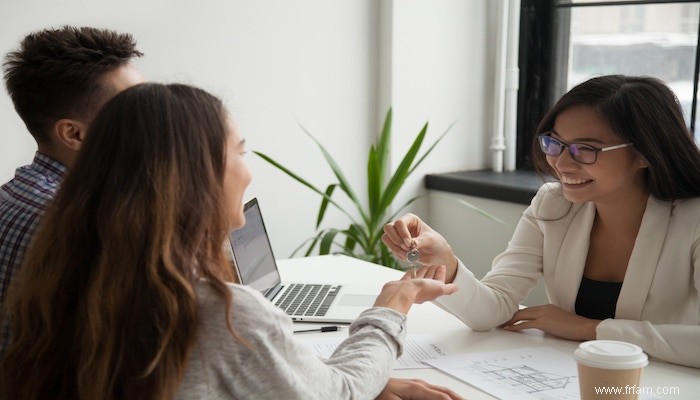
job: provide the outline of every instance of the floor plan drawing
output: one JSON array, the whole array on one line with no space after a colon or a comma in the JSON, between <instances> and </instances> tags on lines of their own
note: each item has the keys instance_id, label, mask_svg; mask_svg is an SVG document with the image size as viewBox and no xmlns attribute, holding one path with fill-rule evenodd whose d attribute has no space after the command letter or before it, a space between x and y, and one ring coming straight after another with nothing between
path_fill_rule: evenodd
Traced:
<instances>
[{"instance_id":1,"label":"floor plan drawing","mask_svg":"<svg viewBox=\"0 0 700 400\"><path fill-rule=\"evenodd\" d=\"M500 380L503 385L511 386L519 391L530 393L545 391L555 389L564 389L570 382L572 377L555 374L541 371L526 365L522 365L507 367L491 364L474 366L473 369L487 375L491 375Z\"/></svg>"},{"instance_id":2,"label":"floor plan drawing","mask_svg":"<svg viewBox=\"0 0 700 400\"><path fill-rule=\"evenodd\" d=\"M529 347L502 351L456 355L426 361L426 363L484 391L500 399L515 400L579 400L579 392L576 362L571 355L546 347Z\"/></svg>"}]
</instances>

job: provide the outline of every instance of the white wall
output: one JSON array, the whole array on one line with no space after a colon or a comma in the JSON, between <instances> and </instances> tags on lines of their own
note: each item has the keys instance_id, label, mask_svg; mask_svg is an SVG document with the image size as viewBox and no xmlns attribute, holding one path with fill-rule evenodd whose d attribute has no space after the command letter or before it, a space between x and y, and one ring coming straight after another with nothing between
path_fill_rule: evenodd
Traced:
<instances>
[{"instance_id":1,"label":"white wall","mask_svg":"<svg viewBox=\"0 0 700 400\"><path fill-rule=\"evenodd\" d=\"M15 49L22 37L33 30L66 24L99 26L133 33L146 56L136 63L149 80L178 81L198 85L224 97L250 148L267 153L323 188L333 179L321 155L297 125L299 121L327 147L361 195L365 194L364 179L367 149L378 131L387 107L392 103L395 113L394 166L424 122L429 121L428 141L432 142L450 123L457 121L450 133L413 177L399 197L403 200L422 192L422 177L428 173L488 167L495 37L495 1L482 0L141 0L3 0L0 4L0 53ZM247 157L255 176L246 196L259 196L277 257L287 257L300 241L312 235L319 198L252 154ZM0 182L10 179L15 167L30 161L36 146L15 113L8 96L0 96ZM346 223L341 214L329 214L327 223L337 225ZM427 214L427 201L416 205L416 212Z\"/></svg>"}]
</instances>

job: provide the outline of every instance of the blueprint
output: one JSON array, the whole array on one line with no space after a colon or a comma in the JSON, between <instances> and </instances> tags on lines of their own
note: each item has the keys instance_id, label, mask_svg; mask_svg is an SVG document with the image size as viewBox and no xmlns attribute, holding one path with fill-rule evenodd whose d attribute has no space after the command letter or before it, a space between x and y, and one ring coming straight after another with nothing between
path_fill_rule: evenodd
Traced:
<instances>
[{"instance_id":1,"label":"blueprint","mask_svg":"<svg viewBox=\"0 0 700 400\"><path fill-rule=\"evenodd\" d=\"M495 352L455 355L424 361L426 363L495 397L510 400L569 400L579 399L579 387L576 362L572 356L547 347L529 347Z\"/></svg>"}]
</instances>

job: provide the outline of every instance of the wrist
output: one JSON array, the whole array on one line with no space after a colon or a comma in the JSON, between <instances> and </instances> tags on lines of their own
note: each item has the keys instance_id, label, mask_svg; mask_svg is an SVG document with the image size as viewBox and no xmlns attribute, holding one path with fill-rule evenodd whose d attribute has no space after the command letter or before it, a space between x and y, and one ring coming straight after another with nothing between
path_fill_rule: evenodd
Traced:
<instances>
[{"instance_id":1,"label":"wrist","mask_svg":"<svg viewBox=\"0 0 700 400\"><path fill-rule=\"evenodd\" d=\"M446 268L446 274L445 283L452 283L456 277L456 275L459 263L457 256L454 253L450 252L450 256L442 263Z\"/></svg>"},{"instance_id":2,"label":"wrist","mask_svg":"<svg viewBox=\"0 0 700 400\"><path fill-rule=\"evenodd\" d=\"M597 339L597 326L603 321L601 320L591 320L591 323L588 332L588 336L587 340L593 340Z\"/></svg>"},{"instance_id":3,"label":"wrist","mask_svg":"<svg viewBox=\"0 0 700 400\"><path fill-rule=\"evenodd\" d=\"M415 300L417 295L417 289L413 283L409 280L402 281L398 281L388 282L384 287L375 301L374 306L390 308L405 314L407 314Z\"/></svg>"}]
</instances>

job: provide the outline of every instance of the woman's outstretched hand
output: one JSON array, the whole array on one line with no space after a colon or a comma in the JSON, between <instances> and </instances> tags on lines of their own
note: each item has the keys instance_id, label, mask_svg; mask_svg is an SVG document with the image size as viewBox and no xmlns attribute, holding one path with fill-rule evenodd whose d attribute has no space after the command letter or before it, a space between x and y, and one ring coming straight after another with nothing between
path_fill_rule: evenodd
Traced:
<instances>
[{"instance_id":1,"label":"woman's outstretched hand","mask_svg":"<svg viewBox=\"0 0 700 400\"><path fill-rule=\"evenodd\" d=\"M413 279L405 275L401 280L395 281L391 281L385 284L381 292L375 301L374 306L386 307L391 308L406 314L414 303L422 303L427 301L431 301L441 296L452 294L458 290L457 284L446 284L438 280L421 278Z\"/></svg>"},{"instance_id":2,"label":"woman's outstretched hand","mask_svg":"<svg viewBox=\"0 0 700 400\"><path fill-rule=\"evenodd\" d=\"M406 260L406 253L414 248L420 249L420 257L419 262L424 265L443 265L446 269L446 281L451 282L456 274L457 264L457 258L445 238L426 224L416 215L409 213L396 220L385 225L383 231L382 242L389 248L396 257L402 260Z\"/></svg>"}]
</instances>

